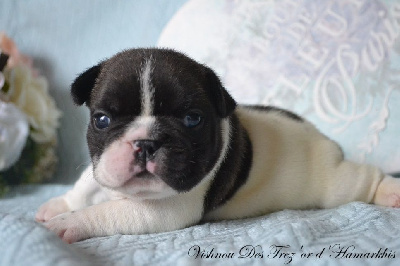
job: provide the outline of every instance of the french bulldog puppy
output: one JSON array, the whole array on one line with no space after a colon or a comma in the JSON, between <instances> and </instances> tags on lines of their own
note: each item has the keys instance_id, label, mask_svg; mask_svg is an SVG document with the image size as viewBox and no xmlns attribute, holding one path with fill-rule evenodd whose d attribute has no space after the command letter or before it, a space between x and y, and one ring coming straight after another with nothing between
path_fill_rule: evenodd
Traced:
<instances>
[{"instance_id":1,"label":"french bulldog puppy","mask_svg":"<svg viewBox=\"0 0 400 266\"><path fill-rule=\"evenodd\" d=\"M356 164L345 160L339 146L322 134L311 124L295 114L275 107L249 106L238 106L225 89L216 75L210 68L196 62L182 54L169 49L133 49L122 52L82 73L73 83L71 91L74 102L79 105L86 104L90 111L87 139L92 163L83 173L73 188L64 195L52 199L40 207L35 219L69 243L93 237L117 234L137 234L154 233L181 229L203 221L252 217L284 209L330 208L353 201L359 201L394 207L400 207L400 181L383 173L373 166Z\"/></svg>"}]
</instances>

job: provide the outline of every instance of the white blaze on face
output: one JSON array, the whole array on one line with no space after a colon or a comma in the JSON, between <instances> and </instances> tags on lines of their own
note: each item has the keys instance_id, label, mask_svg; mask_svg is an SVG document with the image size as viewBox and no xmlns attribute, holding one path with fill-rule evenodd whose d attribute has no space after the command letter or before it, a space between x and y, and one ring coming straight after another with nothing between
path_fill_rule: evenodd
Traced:
<instances>
[{"instance_id":1,"label":"white blaze on face","mask_svg":"<svg viewBox=\"0 0 400 266\"><path fill-rule=\"evenodd\" d=\"M152 59L151 57L145 61L139 77L140 77L141 95L141 107L142 109L141 116L147 117L148 116L152 116L153 112L154 102L154 87L153 87L151 82L152 66Z\"/></svg>"}]
</instances>

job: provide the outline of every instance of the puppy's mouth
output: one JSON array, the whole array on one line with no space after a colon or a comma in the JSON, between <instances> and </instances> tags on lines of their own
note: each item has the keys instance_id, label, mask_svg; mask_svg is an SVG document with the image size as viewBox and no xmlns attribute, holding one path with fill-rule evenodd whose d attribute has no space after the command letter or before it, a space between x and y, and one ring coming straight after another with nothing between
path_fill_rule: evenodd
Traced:
<instances>
[{"instance_id":1,"label":"puppy's mouth","mask_svg":"<svg viewBox=\"0 0 400 266\"><path fill-rule=\"evenodd\" d=\"M143 171L139 173L133 174L132 175L132 176L125 181L120 187L134 186L146 184L146 183L150 181L158 178L153 174L146 170Z\"/></svg>"},{"instance_id":2,"label":"puppy's mouth","mask_svg":"<svg viewBox=\"0 0 400 266\"><path fill-rule=\"evenodd\" d=\"M152 160L134 160L134 161L131 167L130 172L131 172L133 177L140 178L145 178L152 177L156 175L157 165L153 158Z\"/></svg>"},{"instance_id":3,"label":"puppy's mouth","mask_svg":"<svg viewBox=\"0 0 400 266\"><path fill-rule=\"evenodd\" d=\"M121 184L113 188L115 190L131 197L143 199L158 199L170 196L178 193L174 190L163 181L160 176L158 164L161 164L161 162L156 162L153 160L139 161L141 160L134 160L131 165L127 179Z\"/></svg>"},{"instance_id":4,"label":"puppy's mouth","mask_svg":"<svg viewBox=\"0 0 400 266\"><path fill-rule=\"evenodd\" d=\"M142 178L144 179L149 178L153 178L154 176L154 174L152 174L146 170L144 171L139 173L134 176L136 178Z\"/></svg>"}]
</instances>

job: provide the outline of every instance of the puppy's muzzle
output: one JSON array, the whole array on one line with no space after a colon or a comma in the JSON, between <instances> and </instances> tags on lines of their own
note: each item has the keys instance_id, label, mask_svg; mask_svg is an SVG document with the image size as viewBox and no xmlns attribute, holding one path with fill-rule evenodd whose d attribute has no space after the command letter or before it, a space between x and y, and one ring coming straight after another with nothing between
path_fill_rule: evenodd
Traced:
<instances>
[{"instance_id":1,"label":"puppy's muzzle","mask_svg":"<svg viewBox=\"0 0 400 266\"><path fill-rule=\"evenodd\" d=\"M151 140L135 140L133 146L135 158L142 162L146 162L149 161L154 160L155 156L155 154L160 147L161 147L161 143L159 141Z\"/></svg>"}]
</instances>

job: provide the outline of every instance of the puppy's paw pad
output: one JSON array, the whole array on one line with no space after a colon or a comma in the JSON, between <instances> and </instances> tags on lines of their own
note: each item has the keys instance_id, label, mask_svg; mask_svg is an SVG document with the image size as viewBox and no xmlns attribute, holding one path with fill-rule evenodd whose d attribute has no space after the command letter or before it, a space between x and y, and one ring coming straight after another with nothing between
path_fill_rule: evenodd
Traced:
<instances>
[{"instance_id":1,"label":"puppy's paw pad","mask_svg":"<svg viewBox=\"0 0 400 266\"><path fill-rule=\"evenodd\" d=\"M48 221L52 218L60 214L70 211L70 209L67 204L65 200L61 197L57 197L50 200L41 206L36 214L35 219L36 221L40 222L44 222Z\"/></svg>"}]
</instances>

